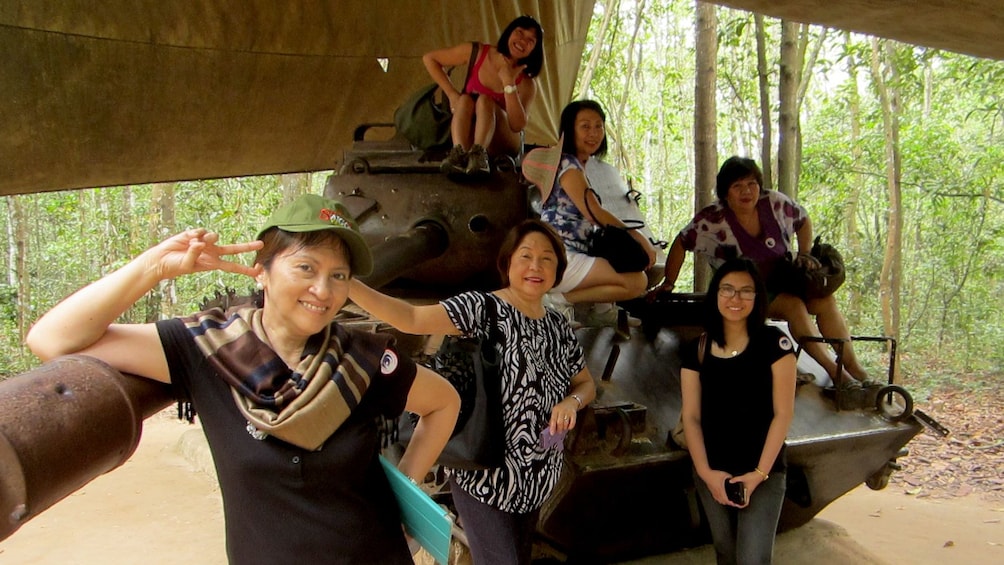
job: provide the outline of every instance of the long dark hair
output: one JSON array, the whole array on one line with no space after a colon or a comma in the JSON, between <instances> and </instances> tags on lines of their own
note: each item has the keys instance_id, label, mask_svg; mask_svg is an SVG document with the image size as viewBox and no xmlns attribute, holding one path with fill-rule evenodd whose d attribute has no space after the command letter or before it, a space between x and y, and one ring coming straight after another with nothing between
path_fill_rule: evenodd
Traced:
<instances>
[{"instance_id":1,"label":"long dark hair","mask_svg":"<svg viewBox=\"0 0 1004 565\"><path fill-rule=\"evenodd\" d=\"M745 272L751 276L756 293L752 310L746 320L747 333L751 337L761 330L766 322L767 301L768 297L766 287L755 263L748 259L742 257L727 260L715 271L704 300L705 317L704 317L705 329L711 339L723 347L725 342L723 318L718 306L718 292L722 279L727 275L734 272Z\"/></svg>"},{"instance_id":2,"label":"long dark hair","mask_svg":"<svg viewBox=\"0 0 1004 565\"><path fill-rule=\"evenodd\" d=\"M575 137L575 123L579 112L585 109L592 110L599 114L604 124L606 123L606 115L599 103L593 100L577 100L571 102L564 107L561 114L559 124L559 136L564 136L563 141L562 152L577 156L577 151ZM596 152L592 155L599 157L605 156L608 150L607 134L605 133L602 141Z\"/></svg>"},{"instance_id":3,"label":"long dark hair","mask_svg":"<svg viewBox=\"0 0 1004 565\"><path fill-rule=\"evenodd\" d=\"M526 65L523 74L530 78L536 77L541 71L544 58L543 48L544 34L542 27L534 18L528 15L524 15L516 18L508 25L502 33L496 47L499 52L507 57L511 56L508 45L509 39L515 28L519 28L536 31L537 41L532 51L525 57L516 62L521 65Z\"/></svg>"}]
</instances>

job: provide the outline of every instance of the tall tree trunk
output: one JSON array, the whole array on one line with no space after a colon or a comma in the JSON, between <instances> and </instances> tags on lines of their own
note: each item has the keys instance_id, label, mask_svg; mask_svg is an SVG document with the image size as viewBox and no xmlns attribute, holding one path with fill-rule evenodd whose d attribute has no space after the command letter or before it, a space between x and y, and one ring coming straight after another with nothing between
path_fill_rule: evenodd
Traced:
<instances>
[{"instance_id":1,"label":"tall tree trunk","mask_svg":"<svg viewBox=\"0 0 1004 565\"><path fill-rule=\"evenodd\" d=\"M891 46L886 42L873 38L871 62L873 79L879 94L882 110L886 164L886 181L889 199L888 214L888 232L881 274L880 291L884 329L886 335L899 339L900 316L899 298L902 272L901 260L902 234L901 162L898 133L899 127L899 111L898 78ZM888 81L883 71L883 65L888 73ZM899 363L894 378L898 380Z\"/></svg>"},{"instance_id":2,"label":"tall tree trunk","mask_svg":"<svg viewBox=\"0 0 1004 565\"><path fill-rule=\"evenodd\" d=\"M772 140L772 127L769 85L769 74L766 53L766 41L763 14L755 14L754 18L756 34L757 66L760 100L761 136L762 140L760 162L763 175L763 189L773 189L772 160L773 145Z\"/></svg>"},{"instance_id":3,"label":"tall tree trunk","mask_svg":"<svg viewBox=\"0 0 1004 565\"><path fill-rule=\"evenodd\" d=\"M5 279L8 286L12 288L16 288L18 283L17 278L17 271L16 267L17 255L16 237L15 232L16 224L14 207L18 204L14 203L17 196L13 195L5 197L7 204L5 208L7 216L5 238L7 242L5 248L8 250L6 260L7 270Z\"/></svg>"},{"instance_id":4,"label":"tall tree trunk","mask_svg":"<svg viewBox=\"0 0 1004 565\"><path fill-rule=\"evenodd\" d=\"M163 183L159 185L160 192L158 201L159 215L159 223L158 230L162 237L176 233L178 229L176 218L176 197L177 183ZM162 314L165 318L177 315L177 289L175 280L171 279L163 286L161 294L163 299L160 305Z\"/></svg>"},{"instance_id":5,"label":"tall tree trunk","mask_svg":"<svg viewBox=\"0 0 1004 565\"><path fill-rule=\"evenodd\" d=\"M797 198L800 172L802 144L800 125L801 107L807 92L812 70L826 36L825 29L814 45L808 58L805 57L808 51L810 34L808 25L782 21L782 34L780 56L779 102L778 190L793 198Z\"/></svg>"},{"instance_id":6,"label":"tall tree trunk","mask_svg":"<svg viewBox=\"0 0 1004 565\"><path fill-rule=\"evenodd\" d=\"M634 74L634 70L637 63L635 50L638 43L638 38L644 19L643 15L645 11L645 0L641 0L636 9L634 27L628 49L628 59L623 88L619 104L613 115L613 124L615 128L622 124L625 111L625 107L631 91L631 85ZM620 157L622 161L627 162L627 155L622 153ZM640 53L637 59L641 60ZM622 137L615 133L616 137Z\"/></svg>"},{"instance_id":7,"label":"tall tree trunk","mask_svg":"<svg viewBox=\"0 0 1004 565\"><path fill-rule=\"evenodd\" d=\"M284 174L280 175L279 180L283 193L283 202L290 202L299 196L307 193L311 190L310 173L296 173L294 174Z\"/></svg>"},{"instance_id":8,"label":"tall tree trunk","mask_svg":"<svg viewBox=\"0 0 1004 565\"><path fill-rule=\"evenodd\" d=\"M844 38L847 57L848 89L848 117L850 124L850 139L851 171L859 171L862 158L860 96L858 90L858 61L852 48L849 32L845 32ZM859 172L851 174L851 180L843 215L844 219L846 248L850 256L861 257L861 244L858 236L857 217L861 188L864 183L863 175ZM844 312L849 326L854 327L861 316L860 301L853 285L844 285L844 291L850 308Z\"/></svg>"},{"instance_id":9,"label":"tall tree trunk","mask_svg":"<svg viewBox=\"0 0 1004 565\"><path fill-rule=\"evenodd\" d=\"M152 185L151 197L152 209L148 217L148 224L146 228L146 237L148 242L158 242L174 234L173 223L167 224L163 222L164 215L165 195L172 192L174 188L174 183L157 183ZM170 308L165 306L170 303L169 296L173 296L175 292L175 284L173 279L163 282L145 297L144 312L145 322L149 323L174 315Z\"/></svg>"},{"instance_id":10,"label":"tall tree trunk","mask_svg":"<svg viewBox=\"0 0 1004 565\"><path fill-rule=\"evenodd\" d=\"M593 43L594 46L590 53L589 60L580 74L578 84L579 92L572 98L582 98L587 97L590 90L590 85L592 77L600 61L607 36L613 16L619 12L620 0L615 0L611 2L604 3L604 15Z\"/></svg>"},{"instance_id":11,"label":"tall tree trunk","mask_svg":"<svg viewBox=\"0 0 1004 565\"><path fill-rule=\"evenodd\" d=\"M694 133L695 155L695 212L711 203L718 165L717 160L717 126L716 87L717 69L716 65L718 48L717 39L717 14L715 5L698 1L696 5L696 64ZM706 289L711 277L710 268L705 260L694 254L695 281L694 290L699 292Z\"/></svg>"},{"instance_id":12,"label":"tall tree trunk","mask_svg":"<svg viewBox=\"0 0 1004 565\"><path fill-rule=\"evenodd\" d=\"M795 156L793 177L794 181L793 194L798 194L801 165L802 150L803 146L801 133L800 120L802 106L809 87L812 70L820 52L827 35L827 27L823 29L818 39L813 46L810 55L805 57L809 46L810 32L810 26L802 24L801 33L798 50L799 72L797 79L797 88L795 112L794 116L795 120L794 126L795 130Z\"/></svg>"},{"instance_id":13,"label":"tall tree trunk","mask_svg":"<svg viewBox=\"0 0 1004 565\"><path fill-rule=\"evenodd\" d=\"M929 119L932 108L932 102L934 86L933 83L933 70L930 60L924 60L923 85L923 103L922 118L925 122Z\"/></svg>"},{"instance_id":14,"label":"tall tree trunk","mask_svg":"<svg viewBox=\"0 0 1004 565\"><path fill-rule=\"evenodd\" d=\"M798 126L797 95L798 77L802 64L798 56L798 37L799 23L781 21L781 31L779 93L779 121L778 168L777 190L793 198L797 198L797 130Z\"/></svg>"},{"instance_id":15,"label":"tall tree trunk","mask_svg":"<svg viewBox=\"0 0 1004 565\"><path fill-rule=\"evenodd\" d=\"M17 284L16 314L19 342L23 342L30 324L30 316L31 292L29 272L27 264L29 248L25 214L22 203L22 196L10 196L9 202L12 213L11 215L12 231L14 243L13 255L11 263L14 267L14 274Z\"/></svg>"}]
</instances>

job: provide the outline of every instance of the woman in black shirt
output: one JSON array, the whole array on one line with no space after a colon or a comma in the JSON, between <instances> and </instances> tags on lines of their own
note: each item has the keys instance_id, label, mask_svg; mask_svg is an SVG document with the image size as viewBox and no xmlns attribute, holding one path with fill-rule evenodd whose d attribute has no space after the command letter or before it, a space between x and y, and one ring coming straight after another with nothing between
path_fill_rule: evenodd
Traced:
<instances>
[{"instance_id":1,"label":"woman in black shirt","mask_svg":"<svg viewBox=\"0 0 1004 565\"><path fill-rule=\"evenodd\" d=\"M707 517L719 563L771 563L773 543L785 490L784 441L793 416L796 373L796 362L791 340L779 329L765 324L767 293L755 264L746 259L733 259L723 264L715 273L706 296L705 333L684 352L681 374L684 428L695 471L697 488Z\"/></svg>"}]
</instances>

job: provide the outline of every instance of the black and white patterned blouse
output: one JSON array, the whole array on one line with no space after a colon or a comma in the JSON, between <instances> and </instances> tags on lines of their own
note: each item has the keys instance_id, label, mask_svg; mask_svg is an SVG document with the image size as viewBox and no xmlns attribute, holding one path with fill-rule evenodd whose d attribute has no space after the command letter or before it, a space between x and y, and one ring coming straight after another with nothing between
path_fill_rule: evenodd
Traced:
<instances>
[{"instance_id":1,"label":"black and white patterned blouse","mask_svg":"<svg viewBox=\"0 0 1004 565\"><path fill-rule=\"evenodd\" d=\"M548 426L552 407L567 397L572 378L586 367L583 351L565 317L553 310L546 308L546 315L538 320L527 317L510 304L490 293L468 292L442 301L452 322L464 334L485 338L488 333L485 323L485 300L495 300L502 343L497 344L502 356L501 366L503 415L506 431L506 451L504 465L496 469L475 471L454 469L450 470L457 484L476 499L507 512L524 513L536 510L548 496L559 478L563 461L562 451L541 448L541 432Z\"/></svg>"}]
</instances>

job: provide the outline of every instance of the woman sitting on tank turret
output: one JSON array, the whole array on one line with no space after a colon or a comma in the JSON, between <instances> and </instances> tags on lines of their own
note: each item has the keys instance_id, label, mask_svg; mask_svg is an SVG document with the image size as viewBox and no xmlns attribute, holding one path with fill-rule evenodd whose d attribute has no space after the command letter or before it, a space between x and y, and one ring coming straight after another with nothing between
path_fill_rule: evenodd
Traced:
<instances>
[{"instance_id":1,"label":"woman sitting on tank turret","mask_svg":"<svg viewBox=\"0 0 1004 565\"><path fill-rule=\"evenodd\" d=\"M452 148L440 168L448 174L483 175L490 173L489 156L504 154L516 157L522 149L521 133L528 122L530 108L536 95L535 77L540 73L543 62L543 30L538 22L530 16L520 16L512 21L502 33L496 45L481 45L462 92L452 84L444 68L468 64L473 46L468 42L451 47L428 52L422 57L429 74L448 96L453 114L451 126Z\"/></svg>"}]
</instances>

